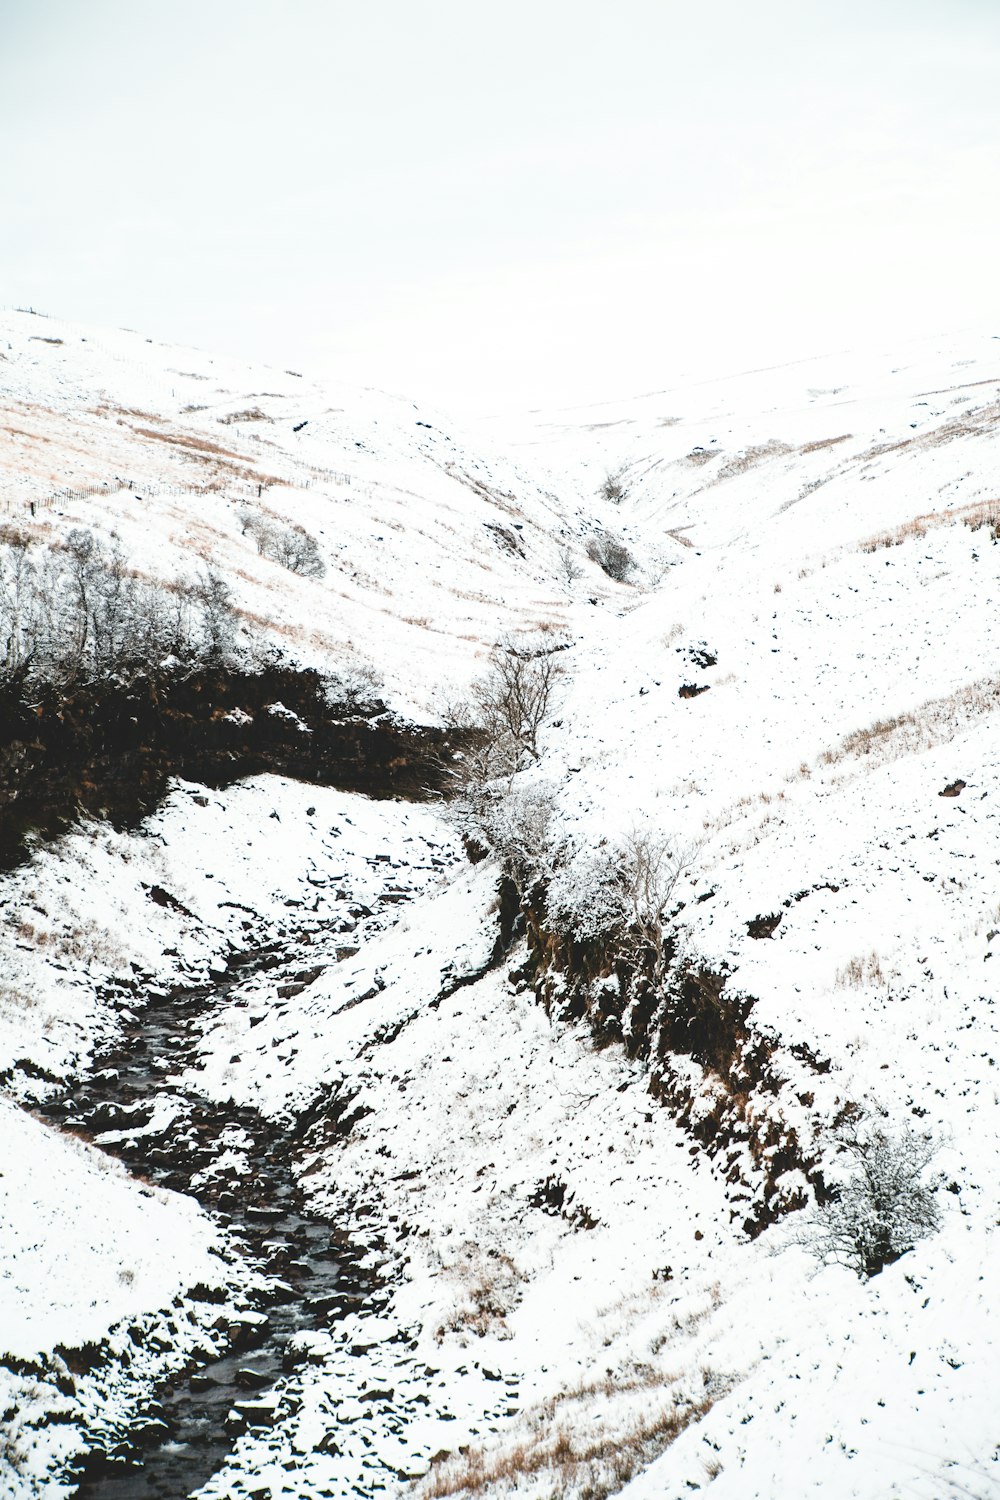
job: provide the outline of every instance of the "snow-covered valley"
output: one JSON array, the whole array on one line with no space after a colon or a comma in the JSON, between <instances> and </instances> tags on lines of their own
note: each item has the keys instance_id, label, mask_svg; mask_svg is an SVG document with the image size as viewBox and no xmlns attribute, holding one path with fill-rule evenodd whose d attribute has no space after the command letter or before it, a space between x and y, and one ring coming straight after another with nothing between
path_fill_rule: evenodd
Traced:
<instances>
[{"instance_id":1,"label":"snow-covered valley","mask_svg":"<svg viewBox=\"0 0 1000 1500\"><path fill-rule=\"evenodd\" d=\"M939 1500L1000 1492L996 1230L1000 1227L1000 1091L995 966L1000 962L999 343L985 336L901 350L893 361L828 360L467 433L401 400L18 313L0 318L2 585L7 652L2 807L14 835L0 875L0 1433L0 1495L267 1497L498 1495ZM209 571L226 606L226 704L178 722L167 753L118 724L80 765L37 681L42 657L69 671L30 609L29 575L67 592L85 577L83 534L146 610L166 596L190 601L187 643L206 630ZM858 1203L851 1146L881 1132L890 1152L928 1146L894 1200L920 1206L922 1221L866 1270L820 1251L838 1205ZM439 795L467 777L498 659L554 664L526 753L478 801ZM315 693L307 710L248 696L268 673L320 674L332 724L355 745L390 743L366 787L310 748L331 731ZM49 795L57 778L76 815L58 832L18 812ZM172 655L157 664L157 703L194 667ZM119 762L144 792L133 808L108 791Z\"/></svg>"}]
</instances>

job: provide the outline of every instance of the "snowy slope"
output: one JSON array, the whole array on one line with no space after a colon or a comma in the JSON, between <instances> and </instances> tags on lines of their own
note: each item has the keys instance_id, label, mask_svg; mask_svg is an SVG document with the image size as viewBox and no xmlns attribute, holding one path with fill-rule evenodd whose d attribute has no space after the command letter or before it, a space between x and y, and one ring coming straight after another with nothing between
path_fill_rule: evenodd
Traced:
<instances>
[{"instance_id":1,"label":"snowy slope","mask_svg":"<svg viewBox=\"0 0 1000 1500\"><path fill-rule=\"evenodd\" d=\"M1000 1195L1000 1048L996 1012L1000 904L997 451L1000 345L988 338L915 348L880 366L824 361L525 424L505 460L499 434L450 442L447 425L372 392L358 396L42 320L9 316L1 374L19 447L5 472L9 515L34 525L114 527L143 567L179 570L200 547L225 573L246 612L297 661L336 670L360 659L413 711L431 716L506 629L556 623L571 647L537 771L554 803L553 845L588 850L646 828L688 850L671 934L680 961L719 974L746 1003L747 1046L767 1069L739 1086L681 1051L637 1062L535 999L521 946L491 967L498 927L494 865L465 866L455 835L436 812L260 777L216 793L182 783L137 836L92 826L63 838L4 880L5 995L0 1034L10 1087L45 1092L32 1068L70 1076L145 988L208 979L237 947L275 941L288 952L199 1019L185 1088L268 1119L302 1120L301 1180L316 1210L358 1230L383 1268L390 1301L308 1334L309 1360L287 1378L288 1414L266 1432L245 1432L205 1497L368 1492L673 1495L984 1498L999 1487L996 1241ZM816 1261L795 1239L796 1212L749 1236L743 1222L771 1191L758 1146L793 1131L801 1159L838 1180L835 1124L847 1106L899 1132L910 1122L939 1140L941 1228L870 1280ZM258 556L236 512L259 501L318 536L328 572L303 580ZM588 560L573 580L560 556L601 528L624 536L645 567L615 586ZM51 1233L59 1199L11 1219L14 1244ZM137 488L55 499L55 487L102 482L108 461ZM777 1174L771 1209L796 1201L806 1178L796 1161ZM175 1289L163 1268L140 1287L148 1311L167 1305ZM707 1147L702 1122L718 1114L732 1135ZM610 472L626 489L618 504L595 493ZM207 1230L190 1221L190 1279ZM99 1298L94 1328L126 1313Z\"/></svg>"}]
</instances>

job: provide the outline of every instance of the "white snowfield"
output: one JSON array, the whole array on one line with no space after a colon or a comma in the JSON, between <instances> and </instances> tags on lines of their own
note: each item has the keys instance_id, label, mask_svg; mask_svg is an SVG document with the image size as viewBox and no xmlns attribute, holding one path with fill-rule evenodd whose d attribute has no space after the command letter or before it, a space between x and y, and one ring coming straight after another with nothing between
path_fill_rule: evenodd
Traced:
<instances>
[{"instance_id":1,"label":"white snowfield","mask_svg":"<svg viewBox=\"0 0 1000 1500\"><path fill-rule=\"evenodd\" d=\"M181 782L137 833L83 825L2 878L0 1061L12 1099L45 1093L37 1073L72 1079L119 1025L122 977L165 988L219 972L232 950L277 941L321 971L296 993L278 995L284 968L245 981L238 1003L202 1018L189 1087L288 1120L319 1098L348 1101L357 1121L346 1138L319 1118L303 1138L302 1179L316 1208L369 1244L392 1289L389 1309L304 1336L309 1360L286 1380L296 1400L275 1427L242 1435L207 1497L367 1494L680 1497L940 1500L1000 1494L1000 1050L996 1006L1000 968L1000 340L972 334L860 366L846 356L526 422L518 433L463 436L404 402L21 314L0 317L0 497L8 523L43 537L81 525L116 534L133 565L163 579L212 563L232 587L247 631L298 664L375 677L400 712L439 719L508 631L557 628L566 667L532 778L551 789L556 834L584 850L647 829L686 851L672 931L679 956L728 977L769 1066L740 1102L747 1123L781 1121L835 1183L846 1172L833 1124L849 1106L898 1135L909 1126L935 1138L940 1227L868 1281L803 1249L792 1211L751 1239L743 1225L761 1177L743 1140L710 1155L691 1128L726 1096L726 1082L682 1053L666 1061L691 1101L686 1123L648 1093L648 1064L593 1044L585 1024L547 1014L520 978L523 946L491 965L498 924L494 865L469 866L441 811L259 776L216 792ZM24 1391L16 1361L102 1338L204 1281L213 1225L193 1204L147 1188L3 1102L0 1379ZM66 1427L30 1428L20 1418L0 1473L12 1496L55 1496ZM250 506L314 535L327 572L303 579L259 553L240 516ZM638 562L629 582L612 582L584 551L599 531L622 539ZM777 1182L787 1203L808 1184L794 1165ZM610 474L624 492L617 502L598 493ZM124 1374L111 1399L132 1400Z\"/></svg>"}]
</instances>

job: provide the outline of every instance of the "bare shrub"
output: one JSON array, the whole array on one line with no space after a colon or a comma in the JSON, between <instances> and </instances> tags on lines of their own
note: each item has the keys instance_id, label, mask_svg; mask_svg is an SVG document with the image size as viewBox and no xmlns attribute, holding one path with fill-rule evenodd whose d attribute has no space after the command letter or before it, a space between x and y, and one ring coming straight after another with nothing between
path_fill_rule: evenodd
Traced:
<instances>
[{"instance_id":1,"label":"bare shrub","mask_svg":"<svg viewBox=\"0 0 1000 1500\"><path fill-rule=\"evenodd\" d=\"M325 567L316 539L297 523L284 523L246 506L238 514L244 534L249 534L255 541L259 554L267 557L300 576L317 578L324 575Z\"/></svg>"},{"instance_id":2,"label":"bare shrub","mask_svg":"<svg viewBox=\"0 0 1000 1500\"><path fill-rule=\"evenodd\" d=\"M624 469L609 472L602 482L599 492L605 499L613 503L620 503L626 496L628 492L624 477Z\"/></svg>"},{"instance_id":3,"label":"bare shrub","mask_svg":"<svg viewBox=\"0 0 1000 1500\"><path fill-rule=\"evenodd\" d=\"M924 1179L940 1148L934 1139L906 1127L897 1136L878 1125L871 1127L852 1126L842 1135L839 1147L852 1172L836 1190L831 1201L814 1209L793 1234L793 1241L810 1251L821 1263L836 1263L852 1269L861 1279L874 1276L939 1228L941 1215L932 1184Z\"/></svg>"},{"instance_id":4,"label":"bare shrub","mask_svg":"<svg viewBox=\"0 0 1000 1500\"><path fill-rule=\"evenodd\" d=\"M583 574L584 570L575 553L569 547L565 547L560 550L559 561L559 571L564 582L569 586L576 582Z\"/></svg>"},{"instance_id":5,"label":"bare shrub","mask_svg":"<svg viewBox=\"0 0 1000 1500\"><path fill-rule=\"evenodd\" d=\"M604 533L590 539L586 546L587 556L599 565L605 573L615 581L624 582L635 569L636 564L631 552L624 544L607 534Z\"/></svg>"}]
</instances>

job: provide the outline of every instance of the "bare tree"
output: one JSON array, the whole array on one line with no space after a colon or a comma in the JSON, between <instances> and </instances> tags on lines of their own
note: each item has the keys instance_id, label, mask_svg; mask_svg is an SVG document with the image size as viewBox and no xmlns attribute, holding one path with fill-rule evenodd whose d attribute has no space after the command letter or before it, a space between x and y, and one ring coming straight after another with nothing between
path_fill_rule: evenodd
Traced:
<instances>
[{"instance_id":1,"label":"bare tree","mask_svg":"<svg viewBox=\"0 0 1000 1500\"><path fill-rule=\"evenodd\" d=\"M554 801L550 787L525 776L537 766L541 756L540 736L565 670L558 658L560 646L543 633L527 636L506 636L491 651L487 672L473 686L467 700L447 713L452 724L464 731L465 746L461 754L444 767L457 795L451 806L451 817L466 839L495 853L518 884L529 882L542 873L548 826Z\"/></svg>"},{"instance_id":2,"label":"bare tree","mask_svg":"<svg viewBox=\"0 0 1000 1500\"><path fill-rule=\"evenodd\" d=\"M487 673L472 686L469 705L471 721L477 726L482 744L481 769L484 781L510 776L523 767L539 760L539 735L553 705L553 698L565 670L558 658L559 647L543 636L512 636L503 638L491 651Z\"/></svg>"}]
</instances>

